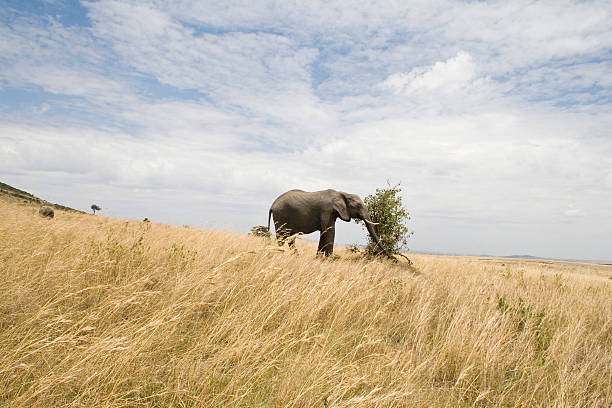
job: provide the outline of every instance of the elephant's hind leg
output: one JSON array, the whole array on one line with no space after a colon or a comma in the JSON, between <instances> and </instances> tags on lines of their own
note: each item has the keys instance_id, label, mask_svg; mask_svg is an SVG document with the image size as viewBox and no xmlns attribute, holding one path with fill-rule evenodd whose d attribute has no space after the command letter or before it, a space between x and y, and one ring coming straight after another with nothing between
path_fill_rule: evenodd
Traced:
<instances>
[{"instance_id":1,"label":"elephant's hind leg","mask_svg":"<svg viewBox=\"0 0 612 408\"><path fill-rule=\"evenodd\" d=\"M279 246L283 246L286 242L289 248L296 252L297 250L295 243L298 234L291 228L286 227L285 224L283 224L277 228L278 233L277 234L277 241Z\"/></svg>"},{"instance_id":2,"label":"elephant's hind leg","mask_svg":"<svg viewBox=\"0 0 612 408\"><path fill-rule=\"evenodd\" d=\"M276 239L279 246L283 246L286 241L291 234L291 231L287 228L285 227L286 223L275 223Z\"/></svg>"},{"instance_id":3,"label":"elephant's hind leg","mask_svg":"<svg viewBox=\"0 0 612 408\"><path fill-rule=\"evenodd\" d=\"M297 248L295 243L296 241L297 236L296 235L292 235L288 240L288 247L295 253L297 253Z\"/></svg>"}]
</instances>

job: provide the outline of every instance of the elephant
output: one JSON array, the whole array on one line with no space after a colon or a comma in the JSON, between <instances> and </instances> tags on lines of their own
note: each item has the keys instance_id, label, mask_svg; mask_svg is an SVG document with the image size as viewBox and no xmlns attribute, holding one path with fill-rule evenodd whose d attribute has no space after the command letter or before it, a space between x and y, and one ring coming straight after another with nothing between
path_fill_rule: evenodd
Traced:
<instances>
[{"instance_id":1,"label":"elephant","mask_svg":"<svg viewBox=\"0 0 612 408\"><path fill-rule=\"evenodd\" d=\"M317 252L329 256L333 254L336 218L348 222L353 218L363 220L371 237L387 256L397 261L381 244L375 229L378 224L371 221L366 207L358 195L329 189L320 191L310 192L294 189L284 193L275 200L269 209L268 230L270 226L270 218L273 217L277 240L281 245L289 237L299 233L307 234L320 230L320 237ZM288 243L293 246L295 237Z\"/></svg>"},{"instance_id":2,"label":"elephant","mask_svg":"<svg viewBox=\"0 0 612 408\"><path fill-rule=\"evenodd\" d=\"M46 206L42 206L39 210L39 215L44 217L53 218L54 216L54 210L52 207L45 205Z\"/></svg>"}]
</instances>

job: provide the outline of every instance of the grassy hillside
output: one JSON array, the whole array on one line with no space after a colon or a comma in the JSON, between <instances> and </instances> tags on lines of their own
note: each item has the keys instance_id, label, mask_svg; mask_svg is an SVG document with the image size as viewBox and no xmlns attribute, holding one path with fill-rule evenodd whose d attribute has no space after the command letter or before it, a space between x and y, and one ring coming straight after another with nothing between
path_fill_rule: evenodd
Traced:
<instances>
[{"instance_id":1,"label":"grassy hillside","mask_svg":"<svg viewBox=\"0 0 612 408\"><path fill-rule=\"evenodd\" d=\"M121 407L144 406L214 407L229 406L256 407L469 407L474 406L609 407L612 402L612 268L601 266L523 261L412 255L417 271L385 261L367 262L340 251L341 260L330 261L314 258L315 246L302 242L297 255L279 249L265 240L228 233L120 220L61 211L51 220L37 216L36 208L0 201L0 407Z\"/></svg>"},{"instance_id":2,"label":"grassy hillside","mask_svg":"<svg viewBox=\"0 0 612 408\"><path fill-rule=\"evenodd\" d=\"M62 205L55 203L51 203L33 195L27 192L16 188L4 183L0 182L0 196L5 200L12 200L16 202L40 206L43 205L48 205L53 207L58 210L69 211L84 213L84 212Z\"/></svg>"}]
</instances>

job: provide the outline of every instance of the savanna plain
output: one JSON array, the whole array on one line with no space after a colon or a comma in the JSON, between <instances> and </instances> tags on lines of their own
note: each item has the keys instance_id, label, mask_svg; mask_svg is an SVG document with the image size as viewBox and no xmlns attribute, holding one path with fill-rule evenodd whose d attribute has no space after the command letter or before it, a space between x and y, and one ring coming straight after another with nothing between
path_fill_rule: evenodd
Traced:
<instances>
[{"instance_id":1,"label":"savanna plain","mask_svg":"<svg viewBox=\"0 0 612 408\"><path fill-rule=\"evenodd\" d=\"M0 203L0 406L5 407L469 407L611 407L612 398L612 266L487 258L410 255L414 265L367 259L337 247L338 259L315 258L315 245L299 241L297 254L262 238L212 230L115 219L57 210L54 220L38 216L37 207L2 199Z\"/></svg>"}]
</instances>

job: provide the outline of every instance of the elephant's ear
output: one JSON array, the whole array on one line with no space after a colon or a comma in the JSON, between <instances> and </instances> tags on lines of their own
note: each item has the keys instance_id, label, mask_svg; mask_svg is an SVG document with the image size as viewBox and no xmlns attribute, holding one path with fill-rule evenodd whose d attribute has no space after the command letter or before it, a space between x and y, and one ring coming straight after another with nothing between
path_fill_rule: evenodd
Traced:
<instances>
[{"instance_id":1,"label":"elephant's ear","mask_svg":"<svg viewBox=\"0 0 612 408\"><path fill-rule=\"evenodd\" d=\"M351 218L350 218L348 210L346 201L343 195L342 194L338 194L334 197L333 202L333 206L334 210L338 213L339 217L344 221L350 221Z\"/></svg>"}]
</instances>

